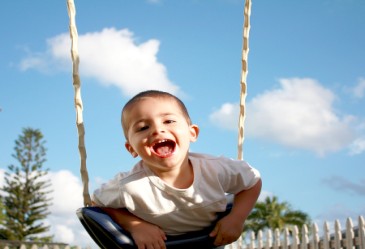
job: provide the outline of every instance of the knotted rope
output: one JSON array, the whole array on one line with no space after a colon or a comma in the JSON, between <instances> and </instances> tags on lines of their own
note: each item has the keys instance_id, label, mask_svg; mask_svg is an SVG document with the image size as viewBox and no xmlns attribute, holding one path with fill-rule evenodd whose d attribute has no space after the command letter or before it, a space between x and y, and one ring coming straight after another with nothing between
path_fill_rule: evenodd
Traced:
<instances>
[{"instance_id":1,"label":"knotted rope","mask_svg":"<svg viewBox=\"0 0 365 249\"><path fill-rule=\"evenodd\" d=\"M89 194L88 185L89 181L87 169L86 164L86 159L87 157L84 139L85 133L83 118L82 111L83 113L83 105L81 95L81 83L79 75L79 66L78 43L78 34L76 25L75 20L76 12L75 5L73 0L67 0L68 15L70 20L69 24L69 28L71 41L71 54L73 65L73 77L74 97L74 101L76 112L76 122L78 134L78 146L80 157L80 171L82 179L83 186L83 190L84 206L91 206L91 199Z\"/></svg>"},{"instance_id":2,"label":"knotted rope","mask_svg":"<svg viewBox=\"0 0 365 249\"><path fill-rule=\"evenodd\" d=\"M240 109L238 125L238 159L241 160L243 159L243 153L244 131L244 123L246 115L246 109L245 102L247 94L247 84L248 64L249 42L250 21L251 7L251 0L246 0L244 8L244 18L243 37L242 60L242 65L241 80L240 84L241 88L240 95Z\"/></svg>"}]
</instances>

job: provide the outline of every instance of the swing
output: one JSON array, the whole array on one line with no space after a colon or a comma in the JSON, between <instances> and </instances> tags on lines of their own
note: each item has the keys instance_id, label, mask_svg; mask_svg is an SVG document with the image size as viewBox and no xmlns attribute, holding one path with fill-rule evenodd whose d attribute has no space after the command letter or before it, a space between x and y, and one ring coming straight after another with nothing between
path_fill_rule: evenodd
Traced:
<instances>
[{"instance_id":1,"label":"swing","mask_svg":"<svg viewBox=\"0 0 365 249\"><path fill-rule=\"evenodd\" d=\"M135 249L137 248L130 234L121 227L107 214L100 208L91 206L91 200L88 189L88 174L86 166L86 152L84 140L85 133L82 114L83 106L81 96L81 83L79 75L78 37L75 21L76 10L73 0L67 0L68 13L70 20L69 25L69 29L71 41L71 54L73 66L73 76L74 98L76 113L76 123L78 134L78 146L80 157L80 170L83 187L83 193L84 207L77 209L76 214L84 228L99 247L103 249ZM243 160L244 123L245 115L245 104L247 84L246 83L247 75L248 41L250 25L251 0L245 0L244 13L243 43L242 54L242 68L240 86L240 109L238 127L238 159ZM208 235L214 227L214 222L210 227L196 232L190 232L182 235L174 236L168 236L165 242L167 249L181 249L190 247L203 249L220 248L225 247L214 247L213 242L215 240ZM228 204L226 211L218 214L216 219L218 220L229 213L231 209L231 204Z\"/></svg>"}]
</instances>

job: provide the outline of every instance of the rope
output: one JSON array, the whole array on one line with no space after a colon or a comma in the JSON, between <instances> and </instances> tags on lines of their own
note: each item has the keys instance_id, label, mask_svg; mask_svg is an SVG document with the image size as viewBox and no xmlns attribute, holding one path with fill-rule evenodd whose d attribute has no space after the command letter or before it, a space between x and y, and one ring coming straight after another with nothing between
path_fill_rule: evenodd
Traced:
<instances>
[{"instance_id":1,"label":"rope","mask_svg":"<svg viewBox=\"0 0 365 249\"><path fill-rule=\"evenodd\" d=\"M82 181L83 186L83 190L84 206L91 206L91 199L89 194L88 185L89 180L88 175L86 164L86 160L87 156L86 152L84 139L85 131L83 121L83 117L82 113L83 109L83 105L81 95L81 83L79 75L79 66L78 43L78 35L75 20L76 12L74 2L73 0L67 0L67 4L69 19L70 17L69 27L71 42L71 54L73 65L73 78L74 96L74 100L76 112L76 123L78 134L78 146L80 157L80 170Z\"/></svg>"},{"instance_id":2,"label":"rope","mask_svg":"<svg viewBox=\"0 0 365 249\"><path fill-rule=\"evenodd\" d=\"M245 102L247 94L247 84L248 64L249 42L250 21L251 7L251 0L246 0L244 10L244 17L243 38L242 61L242 65L241 80L240 84L241 88L240 95L240 110L238 126L238 159L241 160L243 159L243 153L244 131L244 124L246 111Z\"/></svg>"}]
</instances>

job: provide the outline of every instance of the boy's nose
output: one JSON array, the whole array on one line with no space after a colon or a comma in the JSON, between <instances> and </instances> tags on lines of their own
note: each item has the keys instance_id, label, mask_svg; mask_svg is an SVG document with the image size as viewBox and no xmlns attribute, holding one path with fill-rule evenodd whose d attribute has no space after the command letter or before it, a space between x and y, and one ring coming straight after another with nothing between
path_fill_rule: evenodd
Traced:
<instances>
[{"instance_id":1,"label":"boy's nose","mask_svg":"<svg viewBox=\"0 0 365 249\"><path fill-rule=\"evenodd\" d=\"M155 135L159 134L160 133L164 133L165 131L163 126L158 124L154 124L152 128L153 128L152 130L152 134Z\"/></svg>"}]
</instances>

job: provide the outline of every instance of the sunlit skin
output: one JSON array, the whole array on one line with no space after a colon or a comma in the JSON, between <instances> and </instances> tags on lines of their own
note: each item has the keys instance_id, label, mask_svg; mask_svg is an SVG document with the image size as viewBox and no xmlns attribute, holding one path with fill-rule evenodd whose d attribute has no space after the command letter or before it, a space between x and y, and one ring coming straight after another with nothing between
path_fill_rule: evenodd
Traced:
<instances>
[{"instance_id":1,"label":"sunlit skin","mask_svg":"<svg viewBox=\"0 0 365 249\"><path fill-rule=\"evenodd\" d=\"M140 156L144 164L150 168L153 172L167 183L178 188L187 188L193 183L193 171L188 159L188 151L191 142L195 142L198 136L199 130L198 126L190 123L183 114L175 100L170 98L157 98L145 97L123 114L126 125L126 135L127 139L125 146L130 153L134 157Z\"/></svg>"}]
</instances>

